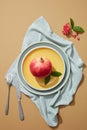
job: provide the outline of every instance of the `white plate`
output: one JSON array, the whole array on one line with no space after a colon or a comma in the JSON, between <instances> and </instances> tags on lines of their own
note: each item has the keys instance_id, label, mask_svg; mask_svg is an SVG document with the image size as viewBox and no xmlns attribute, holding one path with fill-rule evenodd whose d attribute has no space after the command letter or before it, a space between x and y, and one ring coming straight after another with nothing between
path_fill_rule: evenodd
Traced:
<instances>
[{"instance_id":1,"label":"white plate","mask_svg":"<svg viewBox=\"0 0 87 130\"><path fill-rule=\"evenodd\" d=\"M29 92L31 92L35 94L42 95L46 95L51 94L58 91L64 86L67 81L69 77L70 71L70 66L69 61L66 54L64 52L60 47L55 44L49 42L41 41L43 42L34 43L29 46L24 50L20 56L18 61L17 72L18 76L23 88L27 90ZM28 51L32 50L33 48L40 47L45 47L43 46L53 48L55 50L59 53L60 53L60 54L63 58L65 65L65 73L63 79L59 84L52 88L44 91L42 90L37 90L33 88L28 84L27 83L24 79L23 74L22 76L22 71L21 67L23 62L23 60Z\"/></svg>"},{"instance_id":2,"label":"white plate","mask_svg":"<svg viewBox=\"0 0 87 130\"><path fill-rule=\"evenodd\" d=\"M44 43L42 47L40 44L39 42L39 46L35 47L32 49L31 50L29 46L29 49L26 49L25 52L26 53L24 57L23 58L21 66L22 75L25 81L28 85L34 89L39 90L40 90L44 91L49 90L53 88L59 84L62 80L64 78L65 70L65 63L62 56L59 52L54 49L50 47L46 46L45 47ZM59 77L52 77L51 75L51 78L48 84L45 85L44 80L44 78L37 78L32 75L29 68L30 63L32 59L36 58L37 57L44 57L48 58L51 62L52 63L52 67L56 69L54 70L60 72L63 74Z\"/></svg>"}]
</instances>

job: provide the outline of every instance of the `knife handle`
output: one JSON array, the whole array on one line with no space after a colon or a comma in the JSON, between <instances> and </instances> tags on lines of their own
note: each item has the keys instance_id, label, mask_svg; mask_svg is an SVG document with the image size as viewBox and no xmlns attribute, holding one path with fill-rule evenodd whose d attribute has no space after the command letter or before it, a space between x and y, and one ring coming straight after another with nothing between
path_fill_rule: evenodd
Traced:
<instances>
[{"instance_id":1,"label":"knife handle","mask_svg":"<svg viewBox=\"0 0 87 130\"><path fill-rule=\"evenodd\" d=\"M21 103L21 100L18 100L18 103L19 115L21 121L24 120L24 115Z\"/></svg>"}]
</instances>

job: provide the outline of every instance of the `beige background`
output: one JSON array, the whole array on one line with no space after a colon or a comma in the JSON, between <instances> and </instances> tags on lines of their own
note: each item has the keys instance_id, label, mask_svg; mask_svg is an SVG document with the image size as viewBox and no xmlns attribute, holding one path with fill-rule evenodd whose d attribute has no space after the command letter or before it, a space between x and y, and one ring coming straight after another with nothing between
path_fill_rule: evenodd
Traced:
<instances>
[{"instance_id":1,"label":"beige background","mask_svg":"<svg viewBox=\"0 0 87 130\"><path fill-rule=\"evenodd\" d=\"M87 130L87 78L87 67L86 69L87 61L87 9L87 0L34 0L0 0L0 130L10 130L8 129L15 130L67 130ZM75 46L78 51L79 54L83 60L85 64L84 71L83 70L84 76L84 77L81 83L80 84L73 101L69 106L65 107L61 107L59 113L58 117L59 119L59 126L55 128L52 128L47 125L36 107L29 98L24 95L22 95L22 102L25 118L25 119L22 123L19 119L18 113L17 100L16 93L14 88L11 88L10 102L10 106L9 115L7 116L4 115L6 99L7 91L7 86L4 77L9 67L19 53L21 48L22 42L27 29L35 19L41 16L41 15L45 17L49 23L53 31L59 35L67 39L64 35L62 35L62 28L64 24L68 22L70 17L72 17L77 25L81 25L85 30L85 33L80 36L80 41L75 40L77 39L70 38L69 40L73 41Z\"/></svg>"}]
</instances>

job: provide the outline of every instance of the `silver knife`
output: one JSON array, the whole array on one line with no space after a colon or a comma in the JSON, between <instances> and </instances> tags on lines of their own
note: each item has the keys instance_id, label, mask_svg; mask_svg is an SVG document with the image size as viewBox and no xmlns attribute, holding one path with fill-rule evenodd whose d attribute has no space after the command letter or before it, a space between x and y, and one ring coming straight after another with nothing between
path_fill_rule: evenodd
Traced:
<instances>
[{"instance_id":1,"label":"silver knife","mask_svg":"<svg viewBox=\"0 0 87 130\"><path fill-rule=\"evenodd\" d=\"M24 120L24 115L21 103L21 95L20 88L17 86L15 86L17 95L18 100L18 104L19 114L20 120Z\"/></svg>"}]
</instances>

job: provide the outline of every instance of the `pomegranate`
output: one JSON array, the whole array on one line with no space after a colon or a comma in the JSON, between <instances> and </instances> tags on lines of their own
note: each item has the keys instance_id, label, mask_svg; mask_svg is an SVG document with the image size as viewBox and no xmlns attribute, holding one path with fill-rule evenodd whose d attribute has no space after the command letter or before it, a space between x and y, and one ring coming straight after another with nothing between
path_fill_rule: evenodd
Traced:
<instances>
[{"instance_id":1,"label":"pomegranate","mask_svg":"<svg viewBox=\"0 0 87 130\"><path fill-rule=\"evenodd\" d=\"M42 78L43 77L44 78L48 76L48 74L49 76L52 71L52 65L50 61L48 61L50 60L44 57L39 57L41 58L36 58L31 61L30 66L30 70L33 76L39 77Z\"/></svg>"}]
</instances>

